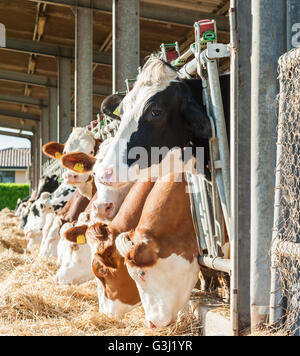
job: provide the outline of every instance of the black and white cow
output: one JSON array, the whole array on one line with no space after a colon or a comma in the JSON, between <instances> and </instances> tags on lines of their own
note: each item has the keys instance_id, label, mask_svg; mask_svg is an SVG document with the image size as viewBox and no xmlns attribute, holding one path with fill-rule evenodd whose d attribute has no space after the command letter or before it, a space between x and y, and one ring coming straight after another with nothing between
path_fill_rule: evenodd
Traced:
<instances>
[{"instance_id":1,"label":"black and white cow","mask_svg":"<svg viewBox=\"0 0 300 356\"><path fill-rule=\"evenodd\" d=\"M195 156L196 147L204 147L204 167L209 161L209 150L208 141L212 135L211 124L202 102L202 85L200 80L184 80L178 79L177 73L170 65L155 57L150 57L141 71L133 88L125 97L119 107L119 113L122 119L120 127L103 162L93 169L98 179L105 184L117 186L123 182L143 177L143 171L147 177L157 177L164 162L168 160L173 156L173 160L179 164L180 170L183 166L183 149L189 147L192 152L191 158ZM153 162L152 150L155 147L159 149L160 153ZM155 164L158 170L149 172L149 168L153 168ZM143 152L145 157L140 159ZM194 168L194 162L191 167ZM165 173L169 173L168 169Z\"/></svg>"},{"instance_id":2,"label":"black and white cow","mask_svg":"<svg viewBox=\"0 0 300 356\"><path fill-rule=\"evenodd\" d=\"M33 197L26 202L28 203L21 204L18 210L20 210L20 207L23 205L22 211L18 212L17 213L21 220L20 225L19 223L19 228L25 228L26 224L27 224L28 218L30 212L30 208L33 202L37 200L41 197L42 193L49 192L47 193L52 193L59 187L58 178L55 174L51 176L45 176L41 178L40 179L37 192L36 193L33 199Z\"/></svg>"}]
</instances>

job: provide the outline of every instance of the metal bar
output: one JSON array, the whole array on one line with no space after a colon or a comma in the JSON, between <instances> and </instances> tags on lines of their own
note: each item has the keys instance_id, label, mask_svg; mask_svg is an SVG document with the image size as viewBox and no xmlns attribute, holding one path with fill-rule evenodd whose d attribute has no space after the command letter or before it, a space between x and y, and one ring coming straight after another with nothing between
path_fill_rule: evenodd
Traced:
<instances>
[{"instance_id":1,"label":"metal bar","mask_svg":"<svg viewBox=\"0 0 300 356\"><path fill-rule=\"evenodd\" d=\"M9 38L11 39L7 39L7 45L5 48L1 48L1 50L12 51L50 57L57 58L62 58L75 59L75 52L74 48L69 47L65 47L54 44L43 42L38 42L29 40L21 39L23 40ZM111 66L112 64L112 58L110 54L106 53L96 52L92 52L91 55L93 63L100 65ZM82 9L79 11L91 11Z\"/></svg>"},{"instance_id":2,"label":"metal bar","mask_svg":"<svg viewBox=\"0 0 300 356\"><path fill-rule=\"evenodd\" d=\"M199 260L200 265L205 266L214 270L221 271L230 274L231 272L231 260L229 259L224 259L220 257L212 258L208 256L199 256L198 262Z\"/></svg>"},{"instance_id":3,"label":"metal bar","mask_svg":"<svg viewBox=\"0 0 300 356\"><path fill-rule=\"evenodd\" d=\"M92 60L93 38L93 13L92 9L78 8L75 11L75 45L76 49L75 70L75 127L82 127L88 125L92 119L92 91L93 83Z\"/></svg>"},{"instance_id":4,"label":"metal bar","mask_svg":"<svg viewBox=\"0 0 300 356\"><path fill-rule=\"evenodd\" d=\"M58 134L59 142L66 142L67 139L71 131L71 60L64 58L59 58L58 61L58 129L59 133Z\"/></svg>"},{"instance_id":5,"label":"metal bar","mask_svg":"<svg viewBox=\"0 0 300 356\"><path fill-rule=\"evenodd\" d=\"M216 59L212 60L207 57L207 49L201 55L201 59L203 59L206 63L209 81L209 85L213 116L214 116L217 134L220 158L222 166L222 177L224 184L224 188L228 215L230 216L230 182L229 149L227 137L227 133L222 99L220 86L218 69ZM227 228L230 226L228 224Z\"/></svg>"},{"instance_id":6,"label":"metal bar","mask_svg":"<svg viewBox=\"0 0 300 356\"><path fill-rule=\"evenodd\" d=\"M43 145L50 141L50 136L49 117L49 112L48 108L44 107L41 112L42 131L42 145ZM48 159L46 155L42 155L42 163L45 163Z\"/></svg>"},{"instance_id":7,"label":"metal bar","mask_svg":"<svg viewBox=\"0 0 300 356\"><path fill-rule=\"evenodd\" d=\"M231 0L231 4L229 12L231 27L231 37L230 41L231 49L231 79L230 90L231 94L230 149L231 175L231 256L232 264L231 287L231 314L232 328L235 335L241 330L250 325L250 295L249 291L250 281L250 164L246 157L250 159L251 153L251 121L249 117L251 110L251 66L249 54L251 50L252 23L251 12L251 1Z\"/></svg>"},{"instance_id":8,"label":"metal bar","mask_svg":"<svg viewBox=\"0 0 300 356\"><path fill-rule=\"evenodd\" d=\"M195 9L191 10L166 6L163 6L163 1L161 6L154 4L149 4L141 3L141 19L146 20L153 21L161 23L174 24L178 26L192 27L194 22L203 19L214 19L217 21L219 30L229 31L229 26L228 17L214 14L197 11ZM83 0L79 1L75 0L41 0L41 2L53 5L84 8L91 8L91 4L89 0ZM93 0L92 5L93 10L94 10L106 13L112 13L112 8L111 1L103 0ZM31 1L38 2L39 0L28 0Z\"/></svg>"},{"instance_id":9,"label":"metal bar","mask_svg":"<svg viewBox=\"0 0 300 356\"><path fill-rule=\"evenodd\" d=\"M130 0L125 2L121 0L113 0L113 92L119 91L120 92L126 90L125 81L126 78L135 78L137 74L137 69L140 64L140 39L139 10L139 0Z\"/></svg>"},{"instance_id":10,"label":"metal bar","mask_svg":"<svg viewBox=\"0 0 300 356\"><path fill-rule=\"evenodd\" d=\"M270 273L270 259L269 252L272 236L274 205L274 176L276 152L276 130L277 120L275 106L276 96L278 92L277 72L278 58L286 51L286 35L284 30L286 18L286 2L282 0L275 1L269 0L252 0L253 29L252 36L252 58L251 62L252 76L251 109L251 257L250 261L251 265L250 291L251 305L251 328L254 332L260 325L266 323L269 313L270 289L271 278Z\"/></svg>"}]
</instances>

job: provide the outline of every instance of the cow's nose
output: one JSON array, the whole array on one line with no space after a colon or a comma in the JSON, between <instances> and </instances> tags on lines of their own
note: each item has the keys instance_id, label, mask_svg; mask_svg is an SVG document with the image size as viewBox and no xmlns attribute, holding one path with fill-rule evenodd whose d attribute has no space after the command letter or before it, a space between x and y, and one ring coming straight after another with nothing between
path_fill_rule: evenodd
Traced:
<instances>
[{"instance_id":1,"label":"cow's nose","mask_svg":"<svg viewBox=\"0 0 300 356\"><path fill-rule=\"evenodd\" d=\"M155 329L156 327L156 326L152 321L148 321L149 326L151 329Z\"/></svg>"},{"instance_id":2,"label":"cow's nose","mask_svg":"<svg viewBox=\"0 0 300 356\"><path fill-rule=\"evenodd\" d=\"M93 216L95 216L101 218L111 218L113 213L114 205L113 203L100 203L94 202L93 205Z\"/></svg>"}]
</instances>

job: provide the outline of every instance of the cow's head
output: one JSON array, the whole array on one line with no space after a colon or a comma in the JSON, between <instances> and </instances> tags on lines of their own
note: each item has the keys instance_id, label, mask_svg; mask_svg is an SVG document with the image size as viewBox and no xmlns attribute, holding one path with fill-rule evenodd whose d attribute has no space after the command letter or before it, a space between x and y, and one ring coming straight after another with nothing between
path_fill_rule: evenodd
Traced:
<instances>
[{"instance_id":1,"label":"cow's head","mask_svg":"<svg viewBox=\"0 0 300 356\"><path fill-rule=\"evenodd\" d=\"M57 272L56 277L56 282L59 284L78 284L83 283L93 278L91 263L92 256L90 247L86 243L85 233L87 229L87 225L80 225L78 226L73 226L67 229L63 229L63 234L61 235L60 250L63 246L63 252L60 251L61 266Z\"/></svg>"},{"instance_id":2,"label":"cow's head","mask_svg":"<svg viewBox=\"0 0 300 356\"><path fill-rule=\"evenodd\" d=\"M97 153L101 144L101 140L95 138L92 132L85 128L73 128L72 132L65 144L61 144L56 142L49 142L43 146L43 151L48 157L56 159L60 159L65 154L72 152L78 151L83 152L92 156L95 156ZM91 179L89 174L84 175L79 173L77 170L73 171L68 169L64 175L64 180L66 184L78 186L83 185Z\"/></svg>"},{"instance_id":3,"label":"cow's head","mask_svg":"<svg viewBox=\"0 0 300 356\"><path fill-rule=\"evenodd\" d=\"M117 213L123 201L132 185L132 183L128 182L117 187L117 189L103 184L96 178L94 181L98 192L97 197L93 204L92 213L93 217L102 221L111 221ZM93 174L94 178L98 167L103 160L109 148L112 139L107 139L102 144L96 157L80 152L74 152L63 156L61 160L63 166L69 170L72 170L81 175Z\"/></svg>"},{"instance_id":4,"label":"cow's head","mask_svg":"<svg viewBox=\"0 0 300 356\"><path fill-rule=\"evenodd\" d=\"M194 169L195 147L205 147L208 158L208 139L212 136L211 125L204 108L196 99L189 81L176 79L178 74L166 63L157 58L151 57L145 65L138 77L133 89L126 96L118 109L122 119L119 129L103 161L96 171L97 178L105 184L117 185L121 182L148 177L155 177L167 174L172 170L179 171L187 170L182 164L184 158L191 163L190 170ZM183 157L182 149L190 147L191 157Z\"/></svg>"},{"instance_id":5,"label":"cow's head","mask_svg":"<svg viewBox=\"0 0 300 356\"><path fill-rule=\"evenodd\" d=\"M179 312L189 300L190 293L198 278L199 267L196 255L189 259L182 253L183 249L179 246L180 242L168 242L166 246L147 236L136 236L140 233L136 230L135 232L125 233L119 235L116 240L116 246L121 255L125 257L126 266L131 277L137 285L149 327L164 327L175 321ZM175 251L170 253L170 249ZM140 241L135 243L132 241ZM165 250L169 250L167 254Z\"/></svg>"},{"instance_id":6,"label":"cow's head","mask_svg":"<svg viewBox=\"0 0 300 356\"><path fill-rule=\"evenodd\" d=\"M38 200L31 205L26 225L24 229L25 236L28 238L36 241L40 241L42 236L43 227L45 223L46 213L53 212L52 208L49 202L51 196L49 192L44 192ZM33 245L32 241L30 245Z\"/></svg>"}]
</instances>

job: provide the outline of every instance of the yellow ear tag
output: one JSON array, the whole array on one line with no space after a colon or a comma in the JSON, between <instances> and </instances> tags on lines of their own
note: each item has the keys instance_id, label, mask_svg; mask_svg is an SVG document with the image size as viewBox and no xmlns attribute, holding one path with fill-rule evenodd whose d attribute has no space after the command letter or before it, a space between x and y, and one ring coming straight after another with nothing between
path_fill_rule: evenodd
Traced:
<instances>
[{"instance_id":1,"label":"yellow ear tag","mask_svg":"<svg viewBox=\"0 0 300 356\"><path fill-rule=\"evenodd\" d=\"M113 113L115 115L120 117L119 110L119 106L118 106Z\"/></svg>"},{"instance_id":2,"label":"yellow ear tag","mask_svg":"<svg viewBox=\"0 0 300 356\"><path fill-rule=\"evenodd\" d=\"M56 159L60 159L62 155L61 154L60 152L55 152L55 157Z\"/></svg>"},{"instance_id":3,"label":"yellow ear tag","mask_svg":"<svg viewBox=\"0 0 300 356\"><path fill-rule=\"evenodd\" d=\"M73 168L75 171L82 173L84 170L84 165L81 163L76 163Z\"/></svg>"},{"instance_id":4,"label":"yellow ear tag","mask_svg":"<svg viewBox=\"0 0 300 356\"><path fill-rule=\"evenodd\" d=\"M82 244L86 244L86 240L85 235L78 235L77 238L77 244L84 245Z\"/></svg>"}]
</instances>

